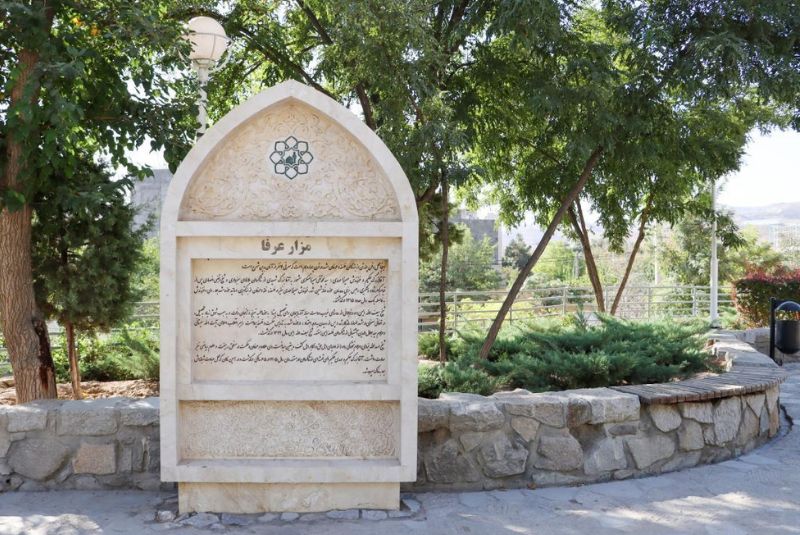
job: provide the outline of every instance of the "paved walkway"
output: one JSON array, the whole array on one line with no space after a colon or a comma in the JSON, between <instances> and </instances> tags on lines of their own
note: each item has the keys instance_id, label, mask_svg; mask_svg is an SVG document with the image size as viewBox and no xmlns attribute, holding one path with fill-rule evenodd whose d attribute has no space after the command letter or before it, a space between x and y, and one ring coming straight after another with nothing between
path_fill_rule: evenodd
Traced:
<instances>
[{"instance_id":1,"label":"paved walkway","mask_svg":"<svg viewBox=\"0 0 800 535\"><path fill-rule=\"evenodd\" d=\"M800 363L785 366L792 374L781 390L781 402L789 416L797 419L798 425L792 429L783 421L782 435L765 446L736 460L649 478L568 488L461 493L422 493L414 496L421 504L421 510L414 517L379 520L333 520L321 515L308 515L290 522L277 521L261 522L250 517L248 526L216 524L203 528L153 521L155 512L174 497L164 493L124 491L14 492L0 495L0 534L39 534L146 533L186 534L209 532L239 534L324 535L393 534L576 534L633 533L649 535L684 533L732 535L745 534L800 534Z\"/></svg>"}]
</instances>

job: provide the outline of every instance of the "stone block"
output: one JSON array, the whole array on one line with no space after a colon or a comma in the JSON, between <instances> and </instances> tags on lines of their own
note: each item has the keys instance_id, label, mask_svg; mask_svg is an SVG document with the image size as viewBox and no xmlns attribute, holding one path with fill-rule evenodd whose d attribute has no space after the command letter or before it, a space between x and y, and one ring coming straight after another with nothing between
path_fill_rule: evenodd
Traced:
<instances>
[{"instance_id":1,"label":"stone block","mask_svg":"<svg viewBox=\"0 0 800 535\"><path fill-rule=\"evenodd\" d=\"M119 407L120 420L120 424L124 426L140 426L157 425L159 422L159 398L155 397L148 397L150 398L132 400L124 404Z\"/></svg>"},{"instance_id":2,"label":"stone block","mask_svg":"<svg viewBox=\"0 0 800 535\"><path fill-rule=\"evenodd\" d=\"M565 392L572 398L584 399L591 405L591 423L596 424L631 421L639 419L640 403L638 396L620 392L607 388L594 388L590 389L578 389Z\"/></svg>"},{"instance_id":3,"label":"stone block","mask_svg":"<svg viewBox=\"0 0 800 535\"><path fill-rule=\"evenodd\" d=\"M359 509L348 509L344 510L335 510L327 512L326 515L328 518L342 520L355 520L359 518L360 513Z\"/></svg>"},{"instance_id":4,"label":"stone block","mask_svg":"<svg viewBox=\"0 0 800 535\"><path fill-rule=\"evenodd\" d=\"M111 443L105 444L92 444L83 442L80 446L73 460L73 469L76 474L93 474L100 475L113 474L116 470L116 457L115 444Z\"/></svg>"},{"instance_id":5,"label":"stone block","mask_svg":"<svg viewBox=\"0 0 800 535\"><path fill-rule=\"evenodd\" d=\"M472 451L474 449L483 441L487 434L482 432L467 432L460 435L459 439L464 448L466 452Z\"/></svg>"},{"instance_id":6,"label":"stone block","mask_svg":"<svg viewBox=\"0 0 800 535\"><path fill-rule=\"evenodd\" d=\"M9 448L11 444L11 438L9 433L5 431L0 431L0 457L4 457L7 455Z\"/></svg>"},{"instance_id":7,"label":"stone block","mask_svg":"<svg viewBox=\"0 0 800 535\"><path fill-rule=\"evenodd\" d=\"M592 420L592 407L588 400L578 397L572 397L568 400L567 409L567 426L573 428L588 423Z\"/></svg>"},{"instance_id":8,"label":"stone block","mask_svg":"<svg viewBox=\"0 0 800 535\"><path fill-rule=\"evenodd\" d=\"M107 399L72 401L64 403L59 413L58 430L58 435L107 435L117 431L117 415L115 407L119 400L109 398Z\"/></svg>"},{"instance_id":9,"label":"stone block","mask_svg":"<svg viewBox=\"0 0 800 535\"><path fill-rule=\"evenodd\" d=\"M470 461L460 450L458 442L453 438L431 448L424 455L424 464L428 480L437 483L449 483L478 481L481 476L475 467Z\"/></svg>"},{"instance_id":10,"label":"stone block","mask_svg":"<svg viewBox=\"0 0 800 535\"><path fill-rule=\"evenodd\" d=\"M491 398L482 395L469 393L451 392L444 392L440 394L439 399L453 402L466 403L480 403L491 402Z\"/></svg>"},{"instance_id":11,"label":"stone block","mask_svg":"<svg viewBox=\"0 0 800 535\"><path fill-rule=\"evenodd\" d=\"M532 417L540 422L553 427L565 427L567 419L568 396L546 393L534 394L515 393L515 395L497 396L498 404L510 415Z\"/></svg>"},{"instance_id":12,"label":"stone block","mask_svg":"<svg viewBox=\"0 0 800 535\"><path fill-rule=\"evenodd\" d=\"M744 446L753 438L759 435L759 419L749 408L745 408L742 415L741 424L736 437L736 444L740 446Z\"/></svg>"},{"instance_id":13,"label":"stone block","mask_svg":"<svg viewBox=\"0 0 800 535\"><path fill-rule=\"evenodd\" d=\"M527 442L534 440L541 424L536 420L532 418L521 416L512 416L510 422L512 429L522 438Z\"/></svg>"},{"instance_id":14,"label":"stone block","mask_svg":"<svg viewBox=\"0 0 800 535\"><path fill-rule=\"evenodd\" d=\"M500 478L524 473L529 451L522 445L513 443L502 431L497 431L484 441L478 451L477 458L486 476L493 478Z\"/></svg>"},{"instance_id":15,"label":"stone block","mask_svg":"<svg viewBox=\"0 0 800 535\"><path fill-rule=\"evenodd\" d=\"M584 472L588 475L595 475L610 471L623 469L627 467L627 461L622 440L617 438L606 438L599 442L587 453L584 464Z\"/></svg>"},{"instance_id":16,"label":"stone block","mask_svg":"<svg viewBox=\"0 0 800 535\"><path fill-rule=\"evenodd\" d=\"M687 403L683 403L679 404L682 415L686 418L690 418L701 423L713 423L713 415L711 402L691 402Z\"/></svg>"},{"instance_id":17,"label":"stone block","mask_svg":"<svg viewBox=\"0 0 800 535\"><path fill-rule=\"evenodd\" d=\"M779 396L779 386L775 386L770 388L765 391L766 401L767 407L770 412L777 412L778 408Z\"/></svg>"},{"instance_id":18,"label":"stone block","mask_svg":"<svg viewBox=\"0 0 800 535\"><path fill-rule=\"evenodd\" d=\"M450 403L443 400L435 400L422 398L418 398L418 432L428 432L440 428L447 427L450 414Z\"/></svg>"},{"instance_id":19,"label":"stone block","mask_svg":"<svg viewBox=\"0 0 800 535\"><path fill-rule=\"evenodd\" d=\"M675 452L675 443L670 437L661 435L655 436L645 436L627 439L628 448L635 461L637 468L641 470L647 468L656 462L671 457Z\"/></svg>"},{"instance_id":20,"label":"stone block","mask_svg":"<svg viewBox=\"0 0 800 535\"><path fill-rule=\"evenodd\" d=\"M693 467L697 465L700 461L702 453L701 451L692 451L685 453L680 453L665 463L661 469L662 472L668 472Z\"/></svg>"},{"instance_id":21,"label":"stone block","mask_svg":"<svg viewBox=\"0 0 800 535\"><path fill-rule=\"evenodd\" d=\"M756 415L760 415L765 404L765 395L766 394L762 393L755 394L742 397L746 403L754 413Z\"/></svg>"},{"instance_id":22,"label":"stone block","mask_svg":"<svg viewBox=\"0 0 800 535\"><path fill-rule=\"evenodd\" d=\"M607 425L604 427L609 435L614 436L634 435L638 433L639 427L638 422L629 422L625 423L619 423Z\"/></svg>"},{"instance_id":23,"label":"stone block","mask_svg":"<svg viewBox=\"0 0 800 535\"><path fill-rule=\"evenodd\" d=\"M450 420L450 429L456 432L471 431L484 431L498 429L504 425L505 421L505 417L492 400L477 402L463 402L455 404L451 409Z\"/></svg>"},{"instance_id":24,"label":"stone block","mask_svg":"<svg viewBox=\"0 0 800 535\"><path fill-rule=\"evenodd\" d=\"M778 410L769 411L769 438L774 437L778 433L780 426L780 415Z\"/></svg>"},{"instance_id":25,"label":"stone block","mask_svg":"<svg viewBox=\"0 0 800 535\"><path fill-rule=\"evenodd\" d=\"M53 402L49 403L36 402L28 404L8 406L1 409L7 415L7 430L9 433L33 431L44 430L47 424L48 409L54 406Z\"/></svg>"},{"instance_id":26,"label":"stone block","mask_svg":"<svg viewBox=\"0 0 800 535\"><path fill-rule=\"evenodd\" d=\"M733 440L736 436L740 425L742 415L741 400L737 397L731 397L720 400L714 408L713 416L714 420L714 429L715 439L714 444L721 446Z\"/></svg>"},{"instance_id":27,"label":"stone block","mask_svg":"<svg viewBox=\"0 0 800 535\"><path fill-rule=\"evenodd\" d=\"M759 431L760 435L764 435L768 434L770 427L770 413L765 406L760 414L759 423Z\"/></svg>"},{"instance_id":28,"label":"stone block","mask_svg":"<svg viewBox=\"0 0 800 535\"><path fill-rule=\"evenodd\" d=\"M63 465L70 453L70 448L50 436L45 438L34 438L14 442L10 447L7 459L10 467L17 473L23 476L37 480L44 480L51 476Z\"/></svg>"},{"instance_id":29,"label":"stone block","mask_svg":"<svg viewBox=\"0 0 800 535\"><path fill-rule=\"evenodd\" d=\"M560 471L571 471L580 468L583 464L583 451L579 442L572 435L568 434L553 436L542 436L539 440L538 450L539 455L534 462L534 466L541 469Z\"/></svg>"},{"instance_id":30,"label":"stone block","mask_svg":"<svg viewBox=\"0 0 800 535\"><path fill-rule=\"evenodd\" d=\"M678 431L679 446L681 450L688 451L699 450L703 448L705 442L701 425L695 421L690 419L686 419Z\"/></svg>"},{"instance_id":31,"label":"stone block","mask_svg":"<svg viewBox=\"0 0 800 535\"><path fill-rule=\"evenodd\" d=\"M123 446L120 453L118 469L121 472L142 472L144 456L144 443L146 439L142 439L134 442L132 444Z\"/></svg>"},{"instance_id":32,"label":"stone block","mask_svg":"<svg viewBox=\"0 0 800 535\"><path fill-rule=\"evenodd\" d=\"M658 429L664 432L670 432L681 426L682 419L677 408L671 405L663 405L657 404L648 407L648 412L653 422Z\"/></svg>"}]
</instances>

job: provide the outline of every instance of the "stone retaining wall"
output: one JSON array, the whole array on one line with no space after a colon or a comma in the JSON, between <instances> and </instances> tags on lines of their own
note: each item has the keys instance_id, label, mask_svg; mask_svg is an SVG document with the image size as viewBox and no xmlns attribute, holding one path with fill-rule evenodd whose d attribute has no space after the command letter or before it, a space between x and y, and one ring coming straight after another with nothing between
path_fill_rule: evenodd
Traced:
<instances>
[{"instance_id":1,"label":"stone retaining wall","mask_svg":"<svg viewBox=\"0 0 800 535\"><path fill-rule=\"evenodd\" d=\"M565 485L627 478L670 471L731 458L757 447L779 432L779 370L773 362L731 335L720 335L714 349L733 371L765 374L774 369L776 379L760 391L748 384L747 394L729 395L742 389L730 384L712 400L654 404L637 395L606 388L534 394L521 390L486 397L469 394L444 394L437 400L419 399L418 481L403 486L407 490L460 490ZM158 398L101 400L36 402L24 405L0 407L0 490L128 488L153 489L173 486L159 482Z\"/></svg>"},{"instance_id":2,"label":"stone retaining wall","mask_svg":"<svg viewBox=\"0 0 800 535\"><path fill-rule=\"evenodd\" d=\"M418 477L416 482L405 487L409 490L470 490L576 484L621 479L670 471L732 458L761 445L778 432L780 422L778 396L783 374L770 359L728 333L720 333L711 348L731 371L764 375L775 375L768 388L741 387L734 384L721 385L717 392L703 392L701 396L717 398L704 401L661 404L642 404L640 396L607 388L533 394L524 390L499 393L488 397L466 394L444 394L435 400L420 400L419 418ZM648 389L656 393L669 385L654 385ZM746 395L728 395L743 390L749 391Z\"/></svg>"},{"instance_id":3,"label":"stone retaining wall","mask_svg":"<svg viewBox=\"0 0 800 535\"><path fill-rule=\"evenodd\" d=\"M105 399L78 401L40 401L18 406L0 406L0 490L90 489L111 488L134 488L153 490L160 488L159 425L158 398L140 399L111 398Z\"/></svg>"}]
</instances>

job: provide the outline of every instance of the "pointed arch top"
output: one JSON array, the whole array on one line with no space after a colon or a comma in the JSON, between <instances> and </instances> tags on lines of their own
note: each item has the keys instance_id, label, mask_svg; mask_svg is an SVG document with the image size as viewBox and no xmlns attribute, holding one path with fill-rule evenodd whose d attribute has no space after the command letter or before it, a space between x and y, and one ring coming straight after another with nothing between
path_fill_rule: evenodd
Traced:
<instances>
[{"instance_id":1,"label":"pointed arch top","mask_svg":"<svg viewBox=\"0 0 800 535\"><path fill-rule=\"evenodd\" d=\"M262 92L231 111L206 132L181 163L169 187L162 211L162 225L171 225L178 221L396 221L417 224L416 198L400 165L379 137L349 110L324 94L296 81L286 81Z\"/></svg>"}]
</instances>

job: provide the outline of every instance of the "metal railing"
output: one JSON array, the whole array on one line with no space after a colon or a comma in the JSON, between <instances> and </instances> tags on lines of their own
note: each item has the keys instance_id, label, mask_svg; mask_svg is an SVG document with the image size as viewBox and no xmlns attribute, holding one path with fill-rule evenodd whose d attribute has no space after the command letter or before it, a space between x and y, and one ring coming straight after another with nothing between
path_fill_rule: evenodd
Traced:
<instances>
[{"instance_id":1,"label":"metal railing","mask_svg":"<svg viewBox=\"0 0 800 535\"><path fill-rule=\"evenodd\" d=\"M668 286L628 286L624 291L616 315L626 319L653 319L661 317L673 317L684 318L709 316L710 310L710 286L684 286L672 285ZM588 314L597 310L595 296L591 287L557 287L528 289L520 292L506 318L506 322L534 319L538 317L559 316L581 311ZM455 330L469 324L486 328L497 314L508 292L502 291L459 291L446 293L447 330ZM422 331L438 328L440 314L439 293L420 293L418 329ZM719 311L733 310L730 287L719 289ZM604 287L604 300L608 311L616 294L617 287Z\"/></svg>"}]
</instances>

